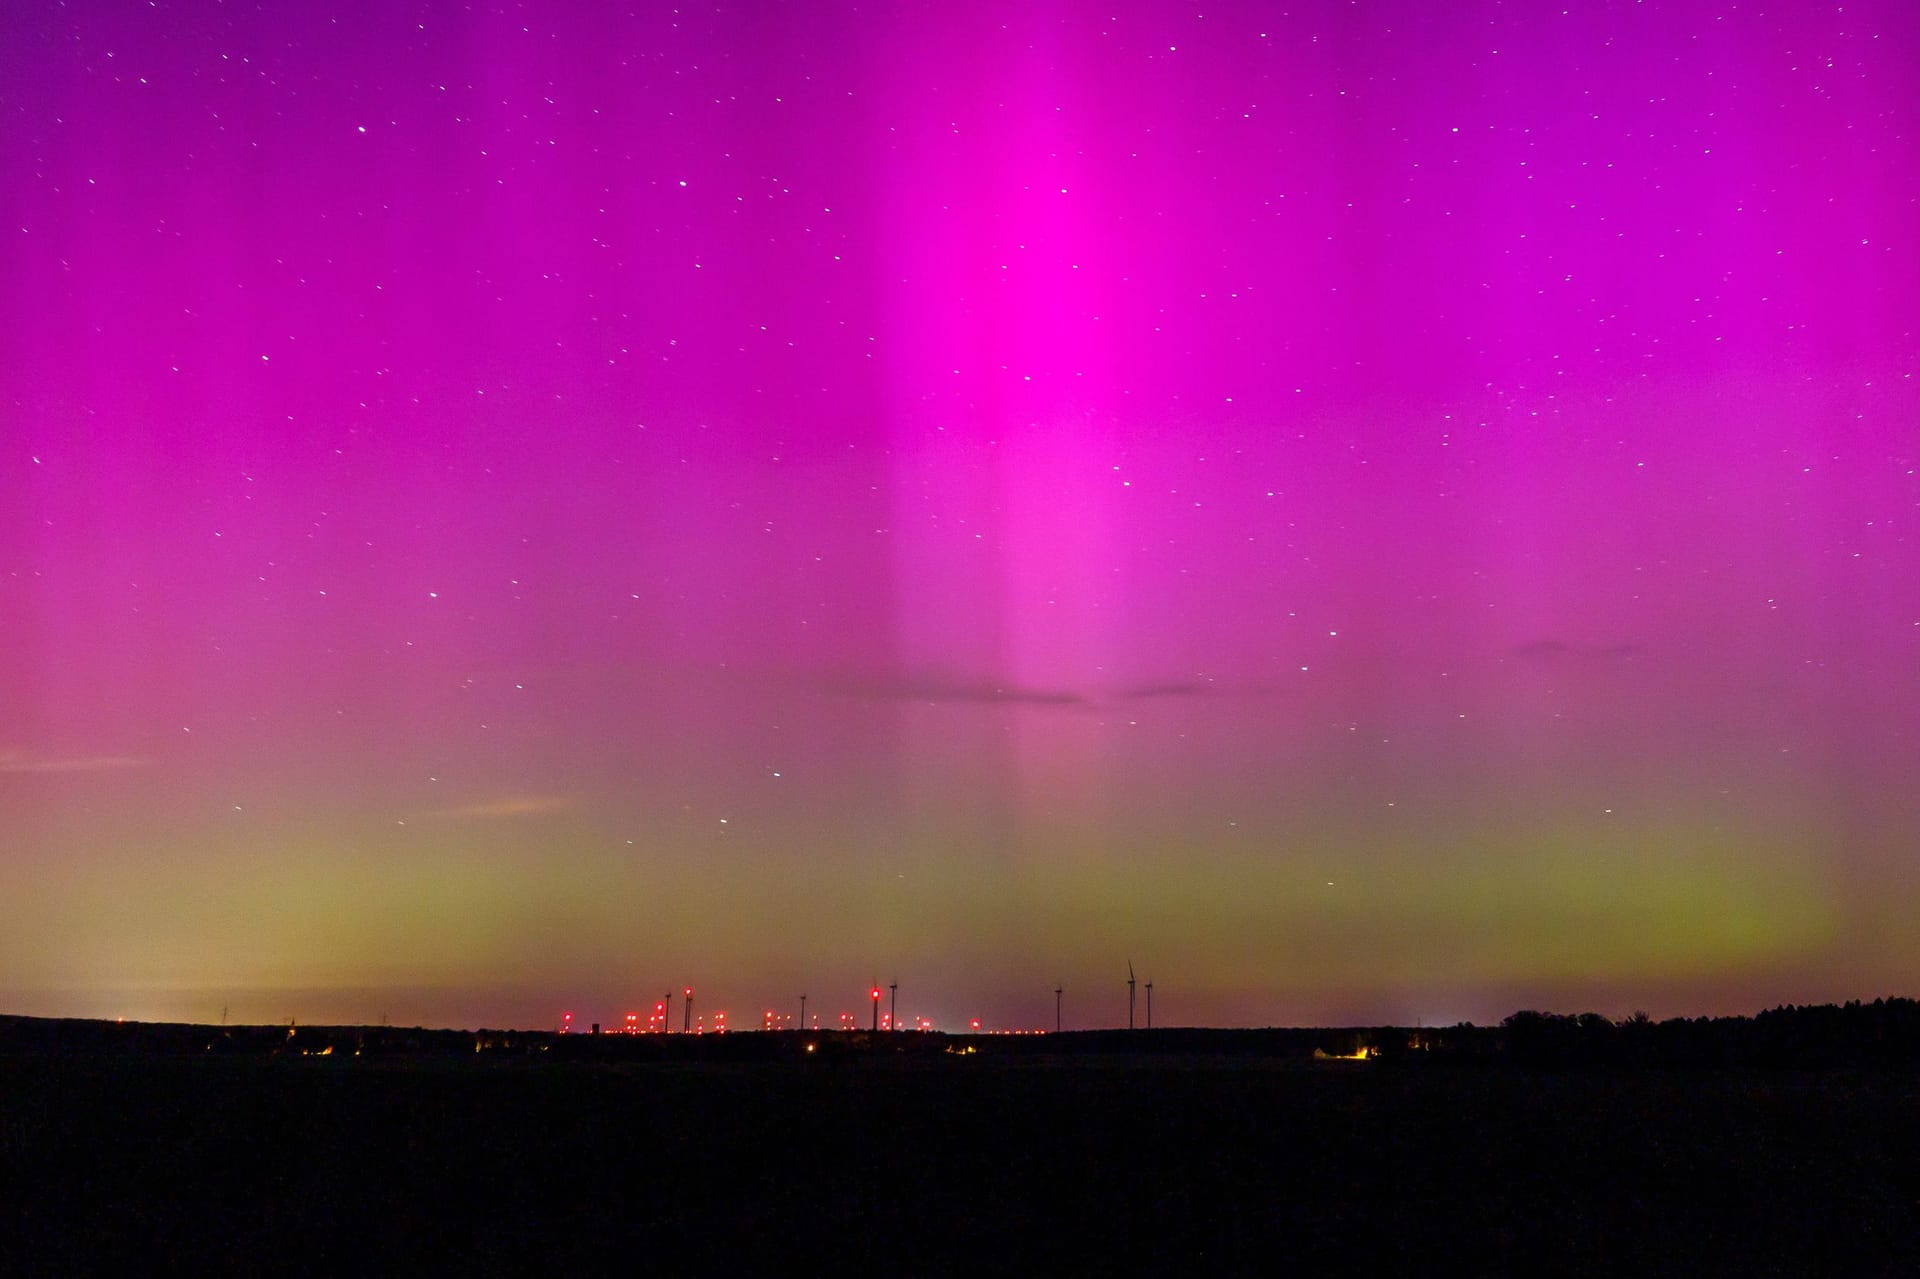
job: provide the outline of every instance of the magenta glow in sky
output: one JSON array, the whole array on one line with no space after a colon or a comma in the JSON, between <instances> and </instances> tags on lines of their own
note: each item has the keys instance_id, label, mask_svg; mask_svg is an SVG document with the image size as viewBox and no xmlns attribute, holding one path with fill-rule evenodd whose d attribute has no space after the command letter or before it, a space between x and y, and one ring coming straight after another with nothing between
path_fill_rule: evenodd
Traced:
<instances>
[{"instance_id":1,"label":"magenta glow in sky","mask_svg":"<svg viewBox=\"0 0 1920 1279\"><path fill-rule=\"evenodd\" d=\"M902 1016L1048 1025L1057 982L1072 1025L1123 1022L1125 962L1157 982L1159 1020L1210 1024L1494 1018L1521 1006L1742 1012L1781 1001L1912 993L1920 887L1919 13L1907 3L681 6L100 4L9 5L0 36L0 1002L20 1013L548 1025L563 1005L607 1022L691 981L704 1009L858 1010L868 982L899 977Z\"/></svg>"}]
</instances>

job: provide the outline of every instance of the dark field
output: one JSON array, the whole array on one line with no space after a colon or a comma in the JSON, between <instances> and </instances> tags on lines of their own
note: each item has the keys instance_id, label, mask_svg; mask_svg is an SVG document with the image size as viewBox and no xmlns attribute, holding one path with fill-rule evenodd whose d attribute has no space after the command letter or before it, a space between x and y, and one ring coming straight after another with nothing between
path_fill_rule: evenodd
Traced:
<instances>
[{"instance_id":1,"label":"dark field","mask_svg":"<svg viewBox=\"0 0 1920 1279\"><path fill-rule=\"evenodd\" d=\"M1415 1062L1323 1063L1227 1056L996 1056L989 1042L977 1056L844 1054L759 1060L684 1061L436 1054L375 1058L13 1052L0 1055L0 1271L320 1271L625 1269L946 1272L1251 1272L1294 1261L1337 1272L1829 1273L1911 1273L1920 1262L1920 1078L1908 1071L1544 1070Z\"/></svg>"}]
</instances>

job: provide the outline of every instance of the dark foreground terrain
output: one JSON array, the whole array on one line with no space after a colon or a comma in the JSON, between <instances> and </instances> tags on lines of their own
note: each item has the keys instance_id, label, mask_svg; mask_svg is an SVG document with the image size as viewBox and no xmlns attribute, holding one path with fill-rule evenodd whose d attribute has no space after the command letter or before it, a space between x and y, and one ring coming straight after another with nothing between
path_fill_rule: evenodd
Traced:
<instances>
[{"instance_id":1,"label":"dark foreground terrain","mask_svg":"<svg viewBox=\"0 0 1920 1279\"><path fill-rule=\"evenodd\" d=\"M1243 1052L1000 1049L996 1042L918 1037L914 1052L887 1051L835 1036L734 1036L730 1050L658 1054L562 1047L473 1052L473 1034L414 1052L335 1053L182 1051L179 1043L101 1051L0 1035L0 1273L534 1271L1005 1273L1250 1273L1302 1262L1323 1273L1915 1273L1920 1264L1920 1074L1896 1068L1547 1067L1410 1058L1347 1062Z\"/></svg>"}]
</instances>

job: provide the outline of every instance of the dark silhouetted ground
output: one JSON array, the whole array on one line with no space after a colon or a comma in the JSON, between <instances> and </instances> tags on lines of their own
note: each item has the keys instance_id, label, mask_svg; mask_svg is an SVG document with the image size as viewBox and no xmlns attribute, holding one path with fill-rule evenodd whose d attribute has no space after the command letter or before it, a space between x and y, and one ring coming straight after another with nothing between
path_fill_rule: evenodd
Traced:
<instances>
[{"instance_id":1,"label":"dark silhouetted ground","mask_svg":"<svg viewBox=\"0 0 1920 1279\"><path fill-rule=\"evenodd\" d=\"M1315 1273L1914 1273L1920 1264L1920 1073L1908 1068L1537 1066L1410 1053L1365 1062L1311 1060L1312 1031L1213 1040L1200 1033L1009 1040L766 1035L651 1046L541 1036L445 1032L127 1027L0 1020L0 1273L136 1273L158 1268L237 1272L547 1271L1004 1273L1251 1273L1309 1264Z\"/></svg>"}]
</instances>

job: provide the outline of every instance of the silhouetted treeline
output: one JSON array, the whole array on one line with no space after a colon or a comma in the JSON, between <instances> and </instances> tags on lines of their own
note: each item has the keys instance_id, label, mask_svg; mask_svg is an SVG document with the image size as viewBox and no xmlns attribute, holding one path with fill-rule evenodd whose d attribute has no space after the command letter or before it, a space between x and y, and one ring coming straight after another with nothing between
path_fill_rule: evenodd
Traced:
<instances>
[{"instance_id":1,"label":"silhouetted treeline","mask_svg":"<svg viewBox=\"0 0 1920 1279\"><path fill-rule=\"evenodd\" d=\"M1466 1055L1498 1054L1523 1065L1623 1065L1807 1067L1920 1065L1920 1002L1903 997L1837 1005L1780 1006L1751 1017L1676 1018L1657 1022L1640 1013L1617 1022L1592 1013L1570 1016L1530 1011L1517 1012L1488 1032L1454 1030L1438 1032L1439 1044L1451 1052Z\"/></svg>"},{"instance_id":2,"label":"silhouetted treeline","mask_svg":"<svg viewBox=\"0 0 1920 1279\"><path fill-rule=\"evenodd\" d=\"M0 1016L0 1052L63 1052L99 1055L157 1055L206 1054L257 1056L403 1056L427 1054L474 1053L476 1042L528 1042L541 1037L526 1032L445 1030L364 1026L242 1025L233 1026Z\"/></svg>"}]
</instances>

